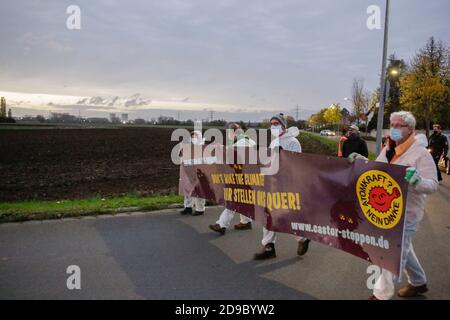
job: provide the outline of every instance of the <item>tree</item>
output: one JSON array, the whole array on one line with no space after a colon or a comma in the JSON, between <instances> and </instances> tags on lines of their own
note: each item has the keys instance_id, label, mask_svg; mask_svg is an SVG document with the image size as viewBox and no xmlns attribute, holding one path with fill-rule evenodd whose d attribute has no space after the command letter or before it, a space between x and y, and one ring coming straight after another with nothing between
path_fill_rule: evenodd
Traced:
<instances>
[{"instance_id":1,"label":"tree","mask_svg":"<svg viewBox=\"0 0 450 320\"><path fill-rule=\"evenodd\" d=\"M323 108L325 109L321 109L318 113L311 115L308 121L309 125L311 126L315 126L322 125L326 123L326 121L324 118L324 114L327 109L328 108Z\"/></svg>"},{"instance_id":2,"label":"tree","mask_svg":"<svg viewBox=\"0 0 450 320\"><path fill-rule=\"evenodd\" d=\"M357 123L359 126L359 122L361 115L361 114L365 114L368 110L368 106L370 98L369 94L368 93L364 91L364 84L363 79L355 79L353 80L352 91L353 113L356 118Z\"/></svg>"},{"instance_id":3,"label":"tree","mask_svg":"<svg viewBox=\"0 0 450 320\"><path fill-rule=\"evenodd\" d=\"M400 111L400 81L401 77L405 75L407 71L407 67L406 63L402 60L397 59L396 55L392 54L389 59L389 64L387 68L387 84L388 88L386 100L384 108L384 123L389 124L389 117L391 113L395 112Z\"/></svg>"},{"instance_id":4,"label":"tree","mask_svg":"<svg viewBox=\"0 0 450 320\"><path fill-rule=\"evenodd\" d=\"M294 126L296 126L296 121L294 117L289 115L286 118L287 126L288 128Z\"/></svg>"},{"instance_id":5,"label":"tree","mask_svg":"<svg viewBox=\"0 0 450 320\"><path fill-rule=\"evenodd\" d=\"M407 74L403 76L400 82L401 88L400 103L403 109L409 110L416 116L417 120L423 124L425 128L427 136L429 136L429 131L432 121L446 120L449 116L450 98L449 78L450 72L449 49L445 47L440 40L436 42L432 36L428 41L424 48L422 48L412 60L411 65Z\"/></svg>"},{"instance_id":6,"label":"tree","mask_svg":"<svg viewBox=\"0 0 450 320\"><path fill-rule=\"evenodd\" d=\"M264 129L269 129L271 126L270 120L269 119L265 119L260 123L260 127Z\"/></svg>"},{"instance_id":7,"label":"tree","mask_svg":"<svg viewBox=\"0 0 450 320\"><path fill-rule=\"evenodd\" d=\"M387 89L384 108L383 128L388 128L390 123L390 114L401 110L400 102L401 86L400 80L407 72L407 66L404 60L398 59L394 53L389 58L389 63L387 67L386 89ZM378 87L371 95L369 106L369 110L375 110L374 115L367 126L368 130L377 129L378 110L376 107L380 100L380 88Z\"/></svg>"},{"instance_id":8,"label":"tree","mask_svg":"<svg viewBox=\"0 0 450 320\"><path fill-rule=\"evenodd\" d=\"M323 116L327 124L338 124L341 122L342 118L341 108L339 104L333 104L328 108L326 110Z\"/></svg>"}]
</instances>

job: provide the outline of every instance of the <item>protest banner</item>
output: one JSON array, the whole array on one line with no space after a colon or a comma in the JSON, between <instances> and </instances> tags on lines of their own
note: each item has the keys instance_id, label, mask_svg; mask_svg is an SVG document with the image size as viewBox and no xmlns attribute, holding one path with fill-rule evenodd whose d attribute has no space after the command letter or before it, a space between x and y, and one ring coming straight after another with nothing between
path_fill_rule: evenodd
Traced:
<instances>
[{"instance_id":1,"label":"protest banner","mask_svg":"<svg viewBox=\"0 0 450 320\"><path fill-rule=\"evenodd\" d=\"M270 230L303 236L344 251L359 257L399 275L407 191L407 184L404 180L406 167L371 161L358 160L351 164L345 159L319 155L294 153L282 150L279 155L279 171L273 175L261 175L262 164L241 164L235 148L234 152L236 160L232 163L214 163L209 156L206 164L201 159L184 159L180 167L179 193L188 196L193 196L212 200L228 208L251 218Z\"/></svg>"}]
</instances>

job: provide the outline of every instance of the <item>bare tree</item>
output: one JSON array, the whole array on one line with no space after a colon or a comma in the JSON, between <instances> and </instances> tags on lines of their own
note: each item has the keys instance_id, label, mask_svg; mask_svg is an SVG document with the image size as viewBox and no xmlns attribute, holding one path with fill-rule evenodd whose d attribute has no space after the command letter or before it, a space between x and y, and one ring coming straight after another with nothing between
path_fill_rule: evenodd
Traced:
<instances>
[{"instance_id":1,"label":"bare tree","mask_svg":"<svg viewBox=\"0 0 450 320\"><path fill-rule=\"evenodd\" d=\"M360 122L360 118L366 114L369 108L370 96L368 93L364 91L364 83L363 79L353 79L352 92L353 112L356 118L358 126Z\"/></svg>"}]
</instances>

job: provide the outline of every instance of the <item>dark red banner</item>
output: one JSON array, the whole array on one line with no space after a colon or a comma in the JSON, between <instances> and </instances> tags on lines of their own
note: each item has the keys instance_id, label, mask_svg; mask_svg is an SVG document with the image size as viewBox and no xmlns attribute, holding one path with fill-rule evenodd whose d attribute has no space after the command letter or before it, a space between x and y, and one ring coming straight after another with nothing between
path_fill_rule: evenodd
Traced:
<instances>
[{"instance_id":1,"label":"dark red banner","mask_svg":"<svg viewBox=\"0 0 450 320\"><path fill-rule=\"evenodd\" d=\"M262 175L261 170L265 166L258 164L238 164L238 159L232 164L222 164L212 163L211 157L203 158L207 164L203 164L201 157L194 160L185 159L180 166L180 177L179 190L180 194L208 199L223 205L227 208L247 216L271 230L303 236L344 251L359 257L399 275L407 191L407 184L404 180L406 167L371 161L358 160L352 165L345 159L319 155L303 154L281 151L279 158L279 171L273 175Z\"/></svg>"}]
</instances>

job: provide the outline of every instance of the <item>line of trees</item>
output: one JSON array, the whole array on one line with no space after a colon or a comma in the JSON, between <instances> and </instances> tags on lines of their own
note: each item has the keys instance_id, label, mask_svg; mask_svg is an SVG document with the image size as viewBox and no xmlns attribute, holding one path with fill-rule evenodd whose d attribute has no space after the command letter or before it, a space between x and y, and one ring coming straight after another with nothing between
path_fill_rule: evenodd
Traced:
<instances>
[{"instance_id":1,"label":"line of trees","mask_svg":"<svg viewBox=\"0 0 450 320\"><path fill-rule=\"evenodd\" d=\"M384 128L389 128L389 115L393 112L401 110L411 111L415 116L418 122L416 126L420 129L425 129L428 137L432 123L439 123L445 128L450 128L450 48L442 43L442 41L436 41L432 36L423 48L421 48L408 64L392 55L387 70L388 74L387 89L384 119ZM376 128L377 114L375 114L368 126L369 130ZM379 101L380 91L378 87L372 94L372 101ZM390 71L394 69L398 71L393 76Z\"/></svg>"},{"instance_id":2,"label":"line of trees","mask_svg":"<svg viewBox=\"0 0 450 320\"><path fill-rule=\"evenodd\" d=\"M416 116L418 129L425 129L428 136L433 123L439 123L445 128L450 128L450 47L447 46L431 37L423 48L419 50L409 63L397 58L394 54L390 56L387 71L385 106L383 124L385 129L389 127L391 113L402 110L410 111ZM322 109L308 119L308 125L313 126L331 126L337 123L345 124L354 123L364 130L371 130L377 127L378 107L380 99L380 88L377 88L371 93L364 89L364 80L360 78L353 80L350 100L353 106L351 114L347 115L337 102L330 107Z\"/></svg>"}]
</instances>

